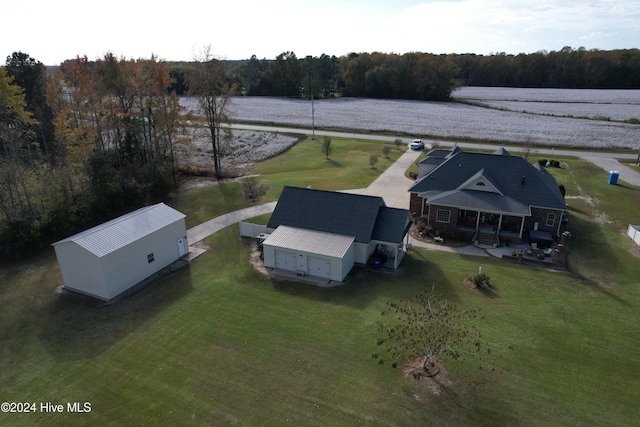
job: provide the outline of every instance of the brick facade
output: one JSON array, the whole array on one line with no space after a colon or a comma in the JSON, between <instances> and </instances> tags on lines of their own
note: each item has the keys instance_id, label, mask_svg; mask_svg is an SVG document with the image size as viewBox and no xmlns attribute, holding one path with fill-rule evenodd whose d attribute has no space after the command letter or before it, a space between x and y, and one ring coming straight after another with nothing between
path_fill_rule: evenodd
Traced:
<instances>
[{"instance_id":1,"label":"brick facade","mask_svg":"<svg viewBox=\"0 0 640 427\"><path fill-rule=\"evenodd\" d=\"M562 211L550 209L538 208L531 208L532 215L525 218L524 230L526 231L534 229L536 221L538 224L538 230L548 232L552 234L552 236L556 236L559 228L559 224L562 219ZM554 214L555 217L552 225L547 225L548 214Z\"/></svg>"},{"instance_id":2,"label":"brick facade","mask_svg":"<svg viewBox=\"0 0 640 427\"><path fill-rule=\"evenodd\" d=\"M419 197L417 193L411 193L410 204L410 212L414 218L425 218L428 225L442 233L453 232L462 233L462 230L457 230L459 210L458 208L439 206L437 205L429 206L427 200ZM536 221L538 224L538 230L548 232L553 236L556 237L558 233L558 228L562 218L562 211L558 210L539 208L532 208L532 215L525 218L523 232L523 237L528 237L527 231L534 229ZM450 212L448 222L438 222L438 210L446 210ZM547 226L548 214L554 214L553 223ZM511 237L508 239L514 243L520 243L522 239Z\"/></svg>"}]
</instances>

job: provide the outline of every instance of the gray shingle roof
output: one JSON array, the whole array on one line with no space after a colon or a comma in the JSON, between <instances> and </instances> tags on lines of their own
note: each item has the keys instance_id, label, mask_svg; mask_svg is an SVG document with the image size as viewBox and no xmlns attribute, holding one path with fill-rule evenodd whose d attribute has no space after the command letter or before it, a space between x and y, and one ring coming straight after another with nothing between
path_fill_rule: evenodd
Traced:
<instances>
[{"instance_id":1,"label":"gray shingle roof","mask_svg":"<svg viewBox=\"0 0 640 427\"><path fill-rule=\"evenodd\" d=\"M376 223L374 229L372 239L377 241L401 244L411 224L409 217L409 211L405 209L392 208L388 207L380 207Z\"/></svg>"},{"instance_id":2,"label":"gray shingle roof","mask_svg":"<svg viewBox=\"0 0 640 427\"><path fill-rule=\"evenodd\" d=\"M379 213L385 211L384 224L389 226L390 222L386 220L388 212L380 209L386 205L381 197L285 186L267 226L274 229L281 225L354 237L356 242L368 243L372 240L378 219ZM405 219L408 215L408 210L405 210ZM379 234L384 233L380 227Z\"/></svg>"},{"instance_id":3,"label":"gray shingle roof","mask_svg":"<svg viewBox=\"0 0 640 427\"><path fill-rule=\"evenodd\" d=\"M523 157L509 155L505 150L499 150L493 154L463 152L459 150L439 166L418 180L409 190L427 196L435 204L438 196L450 206L464 206L473 200L480 209L522 213L522 206L532 206L562 210L566 210L566 206L555 180L547 171L537 165L530 165ZM481 170L484 177L496 187L504 196L504 200L495 197L495 193L490 193L459 188ZM473 205L467 208L474 209Z\"/></svg>"}]
</instances>

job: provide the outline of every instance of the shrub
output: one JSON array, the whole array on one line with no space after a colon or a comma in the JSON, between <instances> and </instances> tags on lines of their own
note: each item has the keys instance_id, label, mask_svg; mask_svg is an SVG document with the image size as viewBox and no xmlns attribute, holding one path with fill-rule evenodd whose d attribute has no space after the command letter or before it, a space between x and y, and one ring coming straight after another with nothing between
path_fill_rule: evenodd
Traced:
<instances>
[{"instance_id":1,"label":"shrub","mask_svg":"<svg viewBox=\"0 0 640 427\"><path fill-rule=\"evenodd\" d=\"M253 202L258 200L267 193L269 187L268 185L259 183L256 177L249 177L243 181L243 189L245 197L248 201Z\"/></svg>"},{"instance_id":2,"label":"shrub","mask_svg":"<svg viewBox=\"0 0 640 427\"><path fill-rule=\"evenodd\" d=\"M563 197L563 199L566 195L566 189L564 185L560 184L558 185L560 186L558 186L561 193Z\"/></svg>"},{"instance_id":3,"label":"shrub","mask_svg":"<svg viewBox=\"0 0 640 427\"><path fill-rule=\"evenodd\" d=\"M391 146L389 145L385 145L382 150L384 155L385 159L387 159L389 158L389 154L391 150Z\"/></svg>"},{"instance_id":4,"label":"shrub","mask_svg":"<svg viewBox=\"0 0 640 427\"><path fill-rule=\"evenodd\" d=\"M541 159L537 161L541 166L545 167L548 161L547 159Z\"/></svg>"},{"instance_id":5,"label":"shrub","mask_svg":"<svg viewBox=\"0 0 640 427\"><path fill-rule=\"evenodd\" d=\"M375 169L375 166L378 160L378 156L374 155L372 155L369 160L369 164L371 168L371 169Z\"/></svg>"},{"instance_id":6,"label":"shrub","mask_svg":"<svg viewBox=\"0 0 640 427\"><path fill-rule=\"evenodd\" d=\"M557 160L553 160L551 164L552 164L553 167L560 168L560 162Z\"/></svg>"},{"instance_id":7,"label":"shrub","mask_svg":"<svg viewBox=\"0 0 640 427\"><path fill-rule=\"evenodd\" d=\"M478 273L471 277L471 279L474 284L479 287L486 286L490 284L490 277L483 273Z\"/></svg>"}]
</instances>

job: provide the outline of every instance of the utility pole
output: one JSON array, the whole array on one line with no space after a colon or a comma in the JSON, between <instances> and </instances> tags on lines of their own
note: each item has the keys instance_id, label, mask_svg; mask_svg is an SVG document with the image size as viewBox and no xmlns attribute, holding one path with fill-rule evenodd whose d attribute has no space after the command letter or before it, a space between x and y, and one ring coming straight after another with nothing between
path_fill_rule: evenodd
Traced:
<instances>
[{"instance_id":1,"label":"utility pole","mask_svg":"<svg viewBox=\"0 0 640 427\"><path fill-rule=\"evenodd\" d=\"M312 115L312 140L315 140L315 125L314 110L315 112L314 105L313 95L311 92L311 103L312 109L311 107Z\"/></svg>"}]
</instances>

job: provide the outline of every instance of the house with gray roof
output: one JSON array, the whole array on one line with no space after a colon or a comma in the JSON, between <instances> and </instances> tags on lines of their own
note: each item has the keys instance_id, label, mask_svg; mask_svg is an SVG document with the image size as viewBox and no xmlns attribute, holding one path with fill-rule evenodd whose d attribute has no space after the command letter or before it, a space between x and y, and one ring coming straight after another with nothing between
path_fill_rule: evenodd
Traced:
<instances>
[{"instance_id":1,"label":"house with gray roof","mask_svg":"<svg viewBox=\"0 0 640 427\"><path fill-rule=\"evenodd\" d=\"M563 219L567 208L555 178L537 163L533 165L521 157L512 155L502 148L491 154L466 152L456 146L450 151L437 150L428 154L420 163L421 169L417 181L408 189L411 194L410 209L413 219L420 219L443 235L449 235L464 240L497 245L506 241L519 243L527 239L542 246L549 246L561 233Z\"/></svg>"},{"instance_id":2,"label":"house with gray roof","mask_svg":"<svg viewBox=\"0 0 640 427\"><path fill-rule=\"evenodd\" d=\"M404 254L403 241L412 222L408 210L387 207L382 197L285 186L267 226L270 233L263 243L264 262L266 267L294 272L298 274L320 277L335 281L343 281L354 264L366 264L372 260L393 268L397 268Z\"/></svg>"}]
</instances>

